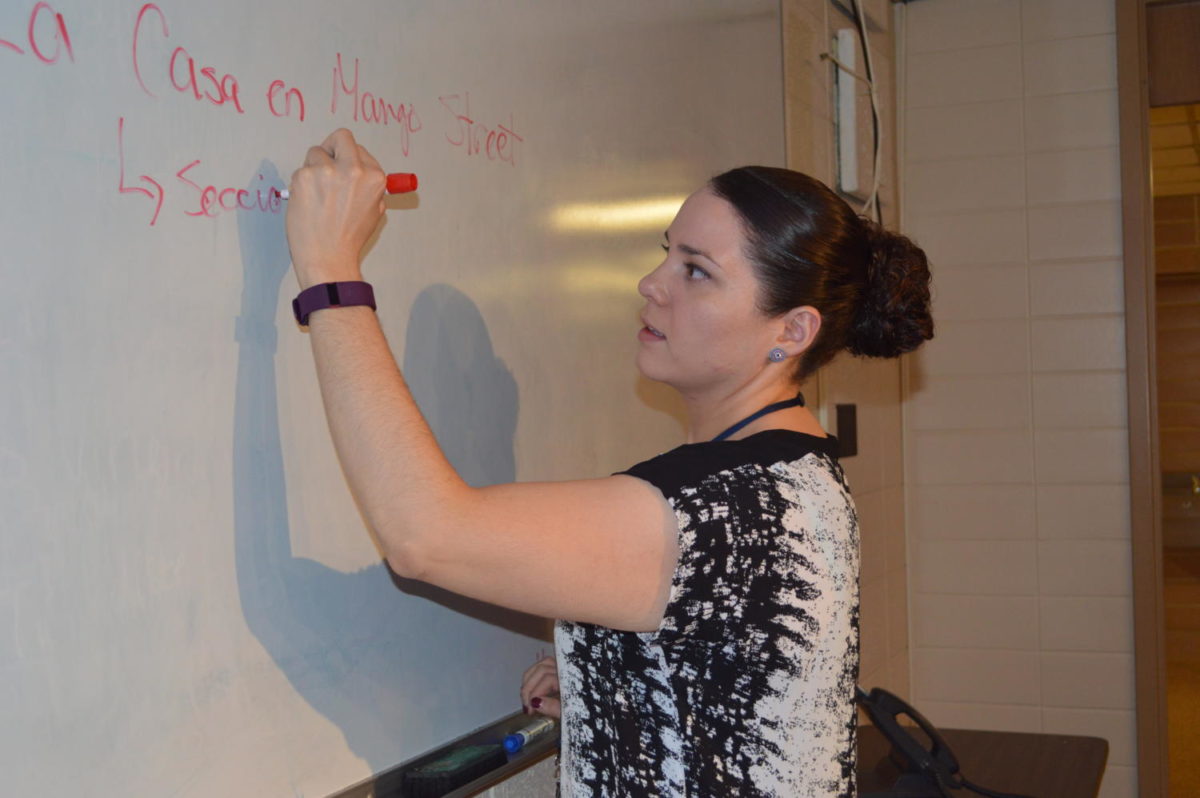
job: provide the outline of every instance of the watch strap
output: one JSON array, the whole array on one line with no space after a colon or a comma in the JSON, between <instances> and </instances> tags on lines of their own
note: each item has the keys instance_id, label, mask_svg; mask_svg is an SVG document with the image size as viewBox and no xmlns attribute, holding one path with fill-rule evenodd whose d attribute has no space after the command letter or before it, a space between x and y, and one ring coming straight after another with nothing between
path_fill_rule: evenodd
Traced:
<instances>
[{"instance_id":1,"label":"watch strap","mask_svg":"<svg viewBox=\"0 0 1200 798\"><path fill-rule=\"evenodd\" d=\"M376 305L372 286L368 282L358 281L346 281L317 284L301 291L293 301L293 312L299 326L307 326L310 313L328 308L366 305L375 311Z\"/></svg>"}]
</instances>

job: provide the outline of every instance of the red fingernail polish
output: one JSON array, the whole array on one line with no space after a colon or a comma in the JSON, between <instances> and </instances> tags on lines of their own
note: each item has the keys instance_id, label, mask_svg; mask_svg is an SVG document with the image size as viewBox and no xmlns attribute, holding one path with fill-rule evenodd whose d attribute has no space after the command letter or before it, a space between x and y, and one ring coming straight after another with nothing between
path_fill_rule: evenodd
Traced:
<instances>
[{"instance_id":1,"label":"red fingernail polish","mask_svg":"<svg viewBox=\"0 0 1200 798\"><path fill-rule=\"evenodd\" d=\"M534 710L539 709L542 703L542 698L532 698L531 703Z\"/></svg>"}]
</instances>

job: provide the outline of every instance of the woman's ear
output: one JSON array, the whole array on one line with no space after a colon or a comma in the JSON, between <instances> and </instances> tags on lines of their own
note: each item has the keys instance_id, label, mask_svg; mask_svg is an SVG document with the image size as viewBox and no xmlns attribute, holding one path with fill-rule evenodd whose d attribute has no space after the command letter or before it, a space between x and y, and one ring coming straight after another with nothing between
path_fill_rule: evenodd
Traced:
<instances>
[{"instance_id":1,"label":"woman's ear","mask_svg":"<svg viewBox=\"0 0 1200 798\"><path fill-rule=\"evenodd\" d=\"M821 324L821 316L819 311L811 306L801 306L784 314L784 330L779 339L780 345L789 356L796 356L801 354L813 345L820 330Z\"/></svg>"}]
</instances>

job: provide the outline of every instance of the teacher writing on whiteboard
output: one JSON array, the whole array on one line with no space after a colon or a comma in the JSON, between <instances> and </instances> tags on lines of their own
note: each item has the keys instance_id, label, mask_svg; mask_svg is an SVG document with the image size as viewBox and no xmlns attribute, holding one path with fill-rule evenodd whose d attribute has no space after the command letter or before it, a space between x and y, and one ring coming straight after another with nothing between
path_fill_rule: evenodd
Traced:
<instances>
[{"instance_id":1,"label":"teacher writing on whiteboard","mask_svg":"<svg viewBox=\"0 0 1200 798\"><path fill-rule=\"evenodd\" d=\"M717 176L687 199L664 235L662 262L638 283L644 300L636 365L643 374L678 389L687 409L687 444L615 475L591 480L470 487L448 463L410 394L371 307L359 305L317 309L306 319L329 426L347 480L391 567L401 575L516 610L556 618L556 664L531 669L522 691L527 704L557 691L562 704L561 793L566 796L853 796L858 658L858 532L855 512L835 448L797 391L802 381L843 349L863 356L896 357L932 337L926 258L912 242L858 215L820 181L781 168L745 167ZM299 287L362 281L359 254L383 217L384 171L348 131L340 130L311 150L291 180L286 227Z\"/></svg>"}]
</instances>

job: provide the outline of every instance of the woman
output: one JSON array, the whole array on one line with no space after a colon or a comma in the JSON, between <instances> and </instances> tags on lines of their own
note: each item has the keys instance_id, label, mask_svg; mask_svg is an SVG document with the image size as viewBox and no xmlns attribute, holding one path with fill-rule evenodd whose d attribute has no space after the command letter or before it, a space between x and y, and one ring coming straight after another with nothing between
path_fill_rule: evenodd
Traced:
<instances>
[{"instance_id":1,"label":"woman","mask_svg":"<svg viewBox=\"0 0 1200 798\"><path fill-rule=\"evenodd\" d=\"M836 446L796 394L796 386L842 349L866 356L894 357L932 337L926 257L911 242L862 219L824 185L799 173L751 166L721 175L689 197L666 232L664 261L638 284L645 303L637 364L644 375L676 387L687 406L687 444L614 476L595 480L469 487L447 462L414 405L371 309L359 306L316 311L309 321L315 361L335 446L356 499L396 572L517 610L556 618L557 668L540 665L527 674L521 696L529 706L561 691L563 725L561 787L565 795L707 795L852 796L855 792L854 692L858 665L858 537L853 505L835 456ZM342 129L313 149L292 179L286 229L300 287L361 279L359 253L382 217L384 176L375 160Z\"/></svg>"}]
</instances>

